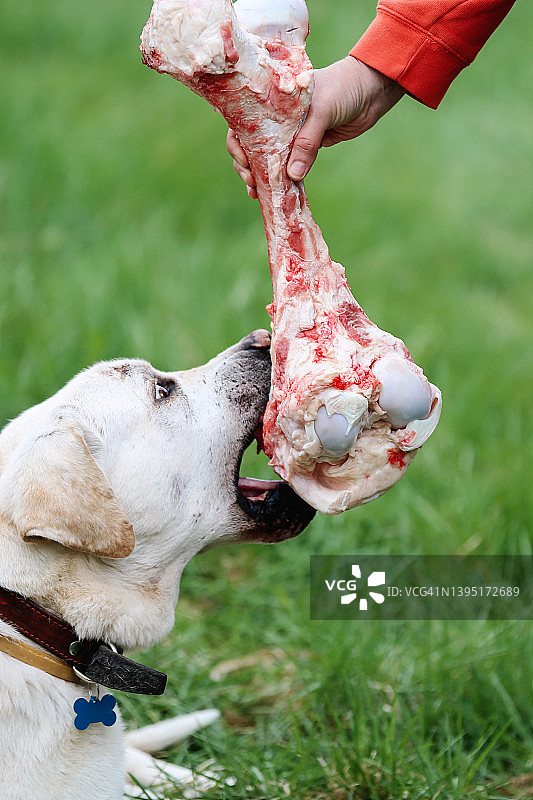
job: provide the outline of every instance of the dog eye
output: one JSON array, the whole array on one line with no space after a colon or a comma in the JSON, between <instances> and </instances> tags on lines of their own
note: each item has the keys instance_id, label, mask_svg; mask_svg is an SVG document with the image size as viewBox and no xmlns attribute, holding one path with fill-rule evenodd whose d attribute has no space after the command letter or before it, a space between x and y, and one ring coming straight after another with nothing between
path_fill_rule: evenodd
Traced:
<instances>
[{"instance_id":1,"label":"dog eye","mask_svg":"<svg viewBox=\"0 0 533 800\"><path fill-rule=\"evenodd\" d=\"M172 391L171 385L163 385L160 383L155 383L155 396L156 400L161 400L167 398L171 395Z\"/></svg>"}]
</instances>

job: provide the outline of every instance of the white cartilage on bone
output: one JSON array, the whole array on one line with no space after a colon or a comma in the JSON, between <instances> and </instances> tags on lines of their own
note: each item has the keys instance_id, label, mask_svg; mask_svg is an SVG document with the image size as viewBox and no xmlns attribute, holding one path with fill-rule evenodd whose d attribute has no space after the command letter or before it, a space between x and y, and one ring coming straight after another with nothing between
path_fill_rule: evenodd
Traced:
<instances>
[{"instance_id":1,"label":"white cartilage on bone","mask_svg":"<svg viewBox=\"0 0 533 800\"><path fill-rule=\"evenodd\" d=\"M440 390L434 384L429 384L432 397L431 411L425 419L416 419L408 424L402 433L403 435L399 442L400 449L406 452L413 451L417 449L423 445L435 430L439 421L442 409L442 396Z\"/></svg>"},{"instance_id":2,"label":"white cartilage on bone","mask_svg":"<svg viewBox=\"0 0 533 800\"><path fill-rule=\"evenodd\" d=\"M348 453L360 431L360 425L348 426L348 422L342 414L336 414L328 415L327 411L325 406L321 406L317 413L317 417L315 421L315 431L323 446L325 451L335 456L339 457Z\"/></svg>"},{"instance_id":3,"label":"white cartilage on bone","mask_svg":"<svg viewBox=\"0 0 533 800\"><path fill-rule=\"evenodd\" d=\"M417 373L413 364L406 359L398 356L386 356L376 361L372 367L372 371L382 385L379 397L379 405L385 413L385 418L395 429L403 428L415 420L422 420L427 418L430 412L432 400L432 395L429 382Z\"/></svg>"},{"instance_id":4,"label":"white cartilage on bone","mask_svg":"<svg viewBox=\"0 0 533 800\"><path fill-rule=\"evenodd\" d=\"M236 0L233 7L240 23L249 31L266 40L279 40L288 45L303 45L309 30L309 17L307 7L304 0Z\"/></svg>"},{"instance_id":5,"label":"white cartilage on bone","mask_svg":"<svg viewBox=\"0 0 533 800\"><path fill-rule=\"evenodd\" d=\"M316 419L314 423L314 431L322 444L324 451L323 455L330 454L336 458L349 454L361 430L363 417L368 412L368 404L365 398L352 392L336 390L328 390L323 397L323 404L318 409Z\"/></svg>"}]
</instances>

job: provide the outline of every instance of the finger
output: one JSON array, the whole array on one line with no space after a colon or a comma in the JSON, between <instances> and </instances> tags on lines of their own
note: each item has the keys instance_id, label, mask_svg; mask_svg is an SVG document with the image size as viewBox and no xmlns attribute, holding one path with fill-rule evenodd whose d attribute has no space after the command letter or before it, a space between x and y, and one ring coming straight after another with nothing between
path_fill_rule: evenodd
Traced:
<instances>
[{"instance_id":1,"label":"finger","mask_svg":"<svg viewBox=\"0 0 533 800\"><path fill-rule=\"evenodd\" d=\"M249 169L244 168L234 159L233 164L235 170L247 186L254 188L255 186L255 181Z\"/></svg>"},{"instance_id":2,"label":"finger","mask_svg":"<svg viewBox=\"0 0 533 800\"><path fill-rule=\"evenodd\" d=\"M234 160L233 163L234 168L246 185L246 189L248 194L250 198L254 199L258 199L257 191L255 182L252 175L250 171L243 168L238 162Z\"/></svg>"},{"instance_id":3,"label":"finger","mask_svg":"<svg viewBox=\"0 0 533 800\"><path fill-rule=\"evenodd\" d=\"M326 132L322 141L322 147L330 147L341 142L353 140L358 137L367 130L366 120L360 121L356 118L349 124L341 127L337 129L333 129Z\"/></svg>"},{"instance_id":4,"label":"finger","mask_svg":"<svg viewBox=\"0 0 533 800\"><path fill-rule=\"evenodd\" d=\"M227 149L229 153L243 168L248 169L249 165L246 155L239 142L233 130L229 128L226 141Z\"/></svg>"},{"instance_id":5,"label":"finger","mask_svg":"<svg viewBox=\"0 0 533 800\"><path fill-rule=\"evenodd\" d=\"M297 136L294 142L288 164L287 171L290 178L295 181L302 180L309 171L315 160L323 138L326 127L318 114L313 114L311 109L309 115Z\"/></svg>"}]
</instances>

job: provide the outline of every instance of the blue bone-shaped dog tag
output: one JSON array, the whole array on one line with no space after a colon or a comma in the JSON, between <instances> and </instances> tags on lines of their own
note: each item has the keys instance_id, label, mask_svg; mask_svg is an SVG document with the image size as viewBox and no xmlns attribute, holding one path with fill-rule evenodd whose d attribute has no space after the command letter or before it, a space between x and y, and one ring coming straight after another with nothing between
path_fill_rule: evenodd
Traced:
<instances>
[{"instance_id":1,"label":"blue bone-shaped dog tag","mask_svg":"<svg viewBox=\"0 0 533 800\"><path fill-rule=\"evenodd\" d=\"M107 694L100 699L93 696L89 701L83 698L78 698L75 702L73 708L77 715L74 720L74 724L77 729L81 731L86 730L90 724L99 722L108 727L112 726L116 722L117 718L114 708L116 704L116 699L112 694Z\"/></svg>"}]
</instances>

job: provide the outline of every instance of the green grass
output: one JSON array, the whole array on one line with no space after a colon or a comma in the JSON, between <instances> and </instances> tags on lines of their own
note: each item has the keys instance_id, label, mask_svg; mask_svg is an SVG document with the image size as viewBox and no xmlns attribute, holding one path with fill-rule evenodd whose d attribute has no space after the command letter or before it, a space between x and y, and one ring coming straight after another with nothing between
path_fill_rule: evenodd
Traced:
<instances>
[{"instance_id":1,"label":"green grass","mask_svg":"<svg viewBox=\"0 0 533 800\"><path fill-rule=\"evenodd\" d=\"M379 501L336 518L319 517L301 538L271 549L251 546L213 551L192 562L185 572L174 634L140 657L169 674L169 689L161 699L121 697L121 705L130 726L213 705L223 710L223 719L170 754L175 762L200 766L212 758L238 785L216 787L211 798L326 798L334 800L479 800L533 796L533 783L514 779L533 770L531 624L524 622L327 623L308 620L308 560L310 553L531 553L531 455L533 235L532 61L529 57L533 7L522 1L490 41L476 63L458 79L437 113L406 99L374 130L356 142L323 151L307 183L311 204L335 259L345 264L355 295L376 323L402 337L430 378L442 388L445 404L441 425L400 484ZM0 342L0 419L7 419L50 394L79 369L96 360L124 355L148 357L157 367L173 369L196 365L268 320L264 308L271 294L262 226L257 205L248 200L224 150L224 121L182 87L143 68L137 50L138 36L150 10L147 2L5 0L0 9ZM308 49L317 67L343 55L373 15L374 3L339 0L333 5L309 0L313 30ZM208 673L221 660L260 653L257 665L212 682ZM267 465L250 458L250 469L267 475Z\"/></svg>"}]
</instances>

